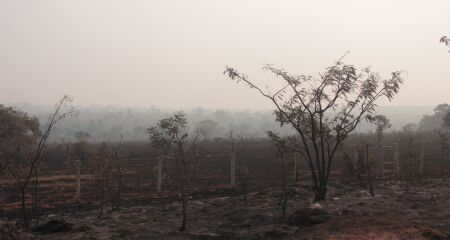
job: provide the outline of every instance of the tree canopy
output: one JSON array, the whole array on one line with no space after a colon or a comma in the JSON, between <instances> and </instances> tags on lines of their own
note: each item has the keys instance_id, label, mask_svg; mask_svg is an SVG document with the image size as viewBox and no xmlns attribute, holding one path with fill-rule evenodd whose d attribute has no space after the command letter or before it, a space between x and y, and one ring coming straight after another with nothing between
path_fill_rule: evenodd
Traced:
<instances>
[{"instance_id":1,"label":"tree canopy","mask_svg":"<svg viewBox=\"0 0 450 240\"><path fill-rule=\"evenodd\" d=\"M39 121L34 117L30 117L25 113L14 108L0 105L0 175L6 167L7 168L12 159L17 151L19 151L21 147L33 145L37 140L40 134L41 134Z\"/></svg>"}]
</instances>

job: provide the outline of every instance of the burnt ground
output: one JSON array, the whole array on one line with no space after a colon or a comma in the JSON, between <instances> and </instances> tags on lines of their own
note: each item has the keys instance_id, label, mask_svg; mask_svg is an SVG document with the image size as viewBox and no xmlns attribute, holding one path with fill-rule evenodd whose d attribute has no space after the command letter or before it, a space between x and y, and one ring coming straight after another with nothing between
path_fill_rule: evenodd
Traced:
<instances>
[{"instance_id":1,"label":"burnt ground","mask_svg":"<svg viewBox=\"0 0 450 240\"><path fill-rule=\"evenodd\" d=\"M289 226L281 213L280 192L276 187L249 193L247 204L236 190L224 188L211 188L195 195L189 202L188 211L188 229L183 232L178 231L181 219L181 205L174 195L162 196L147 196L143 202L123 205L120 210L112 211L107 210L101 219L97 219L98 210L94 204L86 203L70 208L55 208L41 216L40 224L51 220L61 220L71 224L71 230L50 234L42 234L26 230L14 225L12 219L2 221L3 229L7 229L8 222L13 237L17 239L222 239L450 239L450 183L441 179L429 179L411 182L391 179L375 180L375 196L371 196L366 189L353 181L346 182L334 180L330 183L328 200L314 206L324 208L331 217L324 222L309 226ZM312 195L308 181L303 181L288 188L289 198L287 215L312 205Z\"/></svg>"}]
</instances>

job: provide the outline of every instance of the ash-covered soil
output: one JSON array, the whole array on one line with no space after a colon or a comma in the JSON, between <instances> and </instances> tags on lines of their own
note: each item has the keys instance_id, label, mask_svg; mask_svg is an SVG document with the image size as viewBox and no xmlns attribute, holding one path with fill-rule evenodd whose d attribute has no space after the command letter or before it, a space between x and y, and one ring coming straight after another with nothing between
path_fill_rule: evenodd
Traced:
<instances>
[{"instance_id":1,"label":"ash-covered soil","mask_svg":"<svg viewBox=\"0 0 450 240\"><path fill-rule=\"evenodd\" d=\"M181 232L177 229L181 223L181 205L175 198L170 201L153 202L139 206L124 206L120 210L112 211L107 207L101 219L97 219L98 209L71 211L60 211L45 215L40 218L40 225L54 219L68 225L57 233L48 233L23 229L10 220L1 222L2 239L450 239L450 183L439 179L425 179L415 183L393 180L379 181L375 183L375 196L371 196L366 189L354 184L339 182L330 183L328 200L317 204L312 204L312 194L306 181L288 187L289 200L286 217L282 217L280 189L273 188L263 191L249 193L248 200L244 201L243 195L233 194L226 196L222 193L216 194L217 190L211 190L206 200L196 197L189 200L188 215L187 230ZM328 216L311 222L300 220L297 225L288 225L289 219L296 211L312 207L316 209L321 208Z\"/></svg>"}]
</instances>

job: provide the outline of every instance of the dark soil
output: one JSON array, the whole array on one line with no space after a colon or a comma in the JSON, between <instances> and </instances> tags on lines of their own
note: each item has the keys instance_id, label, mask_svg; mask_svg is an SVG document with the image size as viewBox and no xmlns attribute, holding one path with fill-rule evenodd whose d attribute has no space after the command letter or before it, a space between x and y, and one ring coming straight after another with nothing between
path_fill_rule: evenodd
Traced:
<instances>
[{"instance_id":1,"label":"dark soil","mask_svg":"<svg viewBox=\"0 0 450 240\"><path fill-rule=\"evenodd\" d=\"M81 208L77 211L59 211L43 215L40 219L41 224L55 219L69 224L72 228L57 233L47 234L25 230L17 226L11 228L13 221L2 221L2 229L8 229L21 238L50 239L331 239L450 239L450 183L437 179L425 179L416 183L394 180L377 180L375 186L375 196L371 196L366 190L357 185L335 181L331 183L327 201L314 204L308 182L301 182L289 187L288 217L283 218L281 212L281 196L278 188L272 188L262 191L250 192L246 203L236 190L205 190L189 200L188 213L188 229L183 232L178 231L181 221L181 205L175 196L154 196L153 200L142 205L126 206L116 211L107 211L101 219L97 219L98 209ZM308 208L324 209L311 211L330 214L327 218L313 224L288 224L289 215Z\"/></svg>"}]
</instances>

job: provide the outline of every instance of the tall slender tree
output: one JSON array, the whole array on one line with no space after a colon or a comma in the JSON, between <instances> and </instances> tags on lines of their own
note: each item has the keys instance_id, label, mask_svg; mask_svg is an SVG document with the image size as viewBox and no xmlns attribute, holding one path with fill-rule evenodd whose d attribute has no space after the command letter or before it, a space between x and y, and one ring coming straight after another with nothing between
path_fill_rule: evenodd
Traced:
<instances>
[{"instance_id":1,"label":"tall slender tree","mask_svg":"<svg viewBox=\"0 0 450 240\"><path fill-rule=\"evenodd\" d=\"M32 177L36 175L36 172L46 146L47 141L53 129L58 122L78 113L74 110L72 108L68 108L68 104L74 100L69 96L66 95L58 101L55 105L54 111L50 114L47 122L42 129L39 135L38 139L35 144L32 145L31 149L27 158L27 163L23 167L22 174L19 181L20 183L21 203L22 211L22 219L23 223L27 226L29 225L29 219L27 213L27 198L28 188Z\"/></svg>"},{"instance_id":2,"label":"tall slender tree","mask_svg":"<svg viewBox=\"0 0 450 240\"><path fill-rule=\"evenodd\" d=\"M156 126L149 128L148 131L152 143L156 148L160 149L161 153L166 155L172 152L175 156L175 167L177 179L176 179L181 197L182 209L182 222L180 227L180 231L185 231L187 223L188 191L187 185L191 182L190 175L192 164L197 156L199 143L204 139L203 131L195 131L190 137L187 131L187 117L183 112L179 112L168 118L163 119L158 122Z\"/></svg>"}]
</instances>

